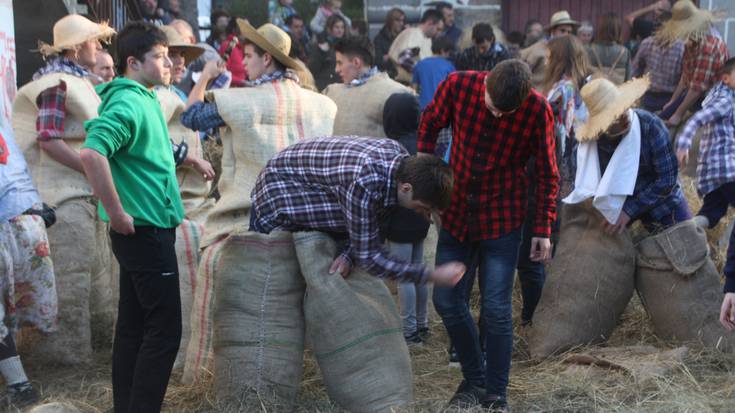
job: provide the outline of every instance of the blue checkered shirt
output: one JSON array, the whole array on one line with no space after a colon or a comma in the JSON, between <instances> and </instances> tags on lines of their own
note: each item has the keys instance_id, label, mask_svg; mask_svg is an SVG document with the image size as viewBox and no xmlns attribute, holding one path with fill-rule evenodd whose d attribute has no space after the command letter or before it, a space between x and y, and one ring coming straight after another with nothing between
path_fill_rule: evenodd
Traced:
<instances>
[{"instance_id":1,"label":"blue checkered shirt","mask_svg":"<svg viewBox=\"0 0 735 413\"><path fill-rule=\"evenodd\" d=\"M698 130L703 127L703 132L700 143L697 172L698 179L697 190L702 197L726 183L735 181L735 112L733 108L735 104L735 91L719 81L712 89L703 102L703 108L691 117L678 139L677 149L688 150L691 146L692 140Z\"/></svg>"},{"instance_id":2,"label":"blue checkered shirt","mask_svg":"<svg viewBox=\"0 0 735 413\"><path fill-rule=\"evenodd\" d=\"M668 130L662 121L656 116L644 110L636 109L635 112L638 116L640 122L641 136L641 150L638 174L633 194L626 199L622 210L634 220L646 213L656 222L671 216L684 198L678 180L678 163L670 143Z\"/></svg>"}]
</instances>

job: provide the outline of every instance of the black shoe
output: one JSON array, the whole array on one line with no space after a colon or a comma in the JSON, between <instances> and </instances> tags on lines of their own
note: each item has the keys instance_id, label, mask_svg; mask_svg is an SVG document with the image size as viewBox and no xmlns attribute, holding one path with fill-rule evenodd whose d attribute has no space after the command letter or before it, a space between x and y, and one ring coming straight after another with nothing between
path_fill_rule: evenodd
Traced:
<instances>
[{"instance_id":1,"label":"black shoe","mask_svg":"<svg viewBox=\"0 0 735 413\"><path fill-rule=\"evenodd\" d=\"M483 399L482 403L482 407L490 412L497 413L508 413L510 410L506 400L502 398L495 396L488 396Z\"/></svg>"},{"instance_id":2,"label":"black shoe","mask_svg":"<svg viewBox=\"0 0 735 413\"><path fill-rule=\"evenodd\" d=\"M424 339L428 338L431 335L429 327L428 326L426 327L419 327L418 329L418 333L421 338Z\"/></svg>"},{"instance_id":3,"label":"black shoe","mask_svg":"<svg viewBox=\"0 0 735 413\"><path fill-rule=\"evenodd\" d=\"M420 336L418 332L415 332L409 336L404 336L404 338L408 347L419 347L423 346L423 341Z\"/></svg>"},{"instance_id":4,"label":"black shoe","mask_svg":"<svg viewBox=\"0 0 735 413\"><path fill-rule=\"evenodd\" d=\"M481 402L485 396L485 389L479 386L474 385L465 380L464 379L449 402L449 407L457 407L463 409L469 409L481 405Z\"/></svg>"},{"instance_id":5,"label":"black shoe","mask_svg":"<svg viewBox=\"0 0 735 413\"><path fill-rule=\"evenodd\" d=\"M40 398L39 394L35 388L29 382L25 382L8 386L7 391L7 395L10 405L17 408L25 408L38 402Z\"/></svg>"}]
</instances>

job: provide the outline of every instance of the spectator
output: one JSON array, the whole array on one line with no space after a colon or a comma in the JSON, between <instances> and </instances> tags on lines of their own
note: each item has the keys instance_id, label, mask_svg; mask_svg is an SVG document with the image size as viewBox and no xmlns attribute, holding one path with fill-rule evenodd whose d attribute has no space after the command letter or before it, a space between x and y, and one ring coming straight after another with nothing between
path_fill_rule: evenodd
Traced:
<instances>
[{"instance_id":1,"label":"spectator","mask_svg":"<svg viewBox=\"0 0 735 413\"><path fill-rule=\"evenodd\" d=\"M140 11L142 15L142 20L160 26L166 24L171 21L164 22L162 18L162 10L158 6L158 0L138 0L138 4Z\"/></svg>"},{"instance_id":2,"label":"spectator","mask_svg":"<svg viewBox=\"0 0 735 413\"><path fill-rule=\"evenodd\" d=\"M219 54L226 63L226 69L230 71L231 75L231 87L243 87L247 78L247 72L243 63L244 56L241 41L241 35L239 27L237 23L237 18L231 18L226 30L227 39L223 42L218 51ZM246 21L247 19L242 19Z\"/></svg>"},{"instance_id":3,"label":"spectator","mask_svg":"<svg viewBox=\"0 0 735 413\"><path fill-rule=\"evenodd\" d=\"M524 47L529 47L544 38L544 27L542 23L538 20L532 19L527 22L525 28L525 42Z\"/></svg>"},{"instance_id":4,"label":"spectator","mask_svg":"<svg viewBox=\"0 0 735 413\"><path fill-rule=\"evenodd\" d=\"M455 25L455 18L453 6L447 2L442 1L435 4L435 8L442 14L444 29L440 34L441 36L448 37L452 42L453 47L457 48L458 44L464 32Z\"/></svg>"},{"instance_id":5,"label":"spectator","mask_svg":"<svg viewBox=\"0 0 735 413\"><path fill-rule=\"evenodd\" d=\"M350 29L350 36L368 36L368 31L367 22L362 19L357 19L352 22Z\"/></svg>"},{"instance_id":6,"label":"spectator","mask_svg":"<svg viewBox=\"0 0 735 413\"><path fill-rule=\"evenodd\" d=\"M420 109L423 110L431 101L438 86L448 75L456 70L454 66L448 59L454 47L451 38L445 36L435 38L432 44L432 48L433 56L422 60L415 66L413 75L412 86L419 94L419 99Z\"/></svg>"},{"instance_id":7,"label":"spectator","mask_svg":"<svg viewBox=\"0 0 735 413\"><path fill-rule=\"evenodd\" d=\"M432 40L442 29L443 23L442 16L437 10L429 9L424 12L418 27L407 28L399 34L393 42L389 51L389 55L399 72L396 79L404 83L409 84L411 80L411 73L416 62L432 55L431 48Z\"/></svg>"},{"instance_id":8,"label":"spectator","mask_svg":"<svg viewBox=\"0 0 735 413\"><path fill-rule=\"evenodd\" d=\"M672 19L663 25L657 33L656 37L667 44L679 39L687 43L683 57L682 76L672 97L662 110L661 117L667 120L668 126L676 126L680 124L688 110L696 111L700 106L702 98L717 80L718 72L728 57L728 50L726 44L720 35L712 25L713 17L711 12L698 9L690 0L680 0L672 8Z\"/></svg>"},{"instance_id":9,"label":"spectator","mask_svg":"<svg viewBox=\"0 0 735 413\"><path fill-rule=\"evenodd\" d=\"M456 64L457 70L465 70L488 71L493 69L497 63L511 58L510 54L503 45L496 41L494 33L491 25L486 23L477 23L472 30L472 38L474 45L462 51L456 58Z\"/></svg>"},{"instance_id":10,"label":"spectator","mask_svg":"<svg viewBox=\"0 0 735 413\"><path fill-rule=\"evenodd\" d=\"M582 21L577 31L577 36L582 43L586 47L591 44L594 37L594 27L591 22L587 21Z\"/></svg>"},{"instance_id":11,"label":"spectator","mask_svg":"<svg viewBox=\"0 0 735 413\"><path fill-rule=\"evenodd\" d=\"M665 104L669 102L680 80L682 71L682 61L685 48L684 42L678 39L668 45L655 36L651 36L642 41L632 64L632 77L641 77L646 74L650 75L651 85L642 98L641 107L650 112L659 112ZM672 17L669 12L668 18Z\"/></svg>"},{"instance_id":12,"label":"spectator","mask_svg":"<svg viewBox=\"0 0 735 413\"><path fill-rule=\"evenodd\" d=\"M295 38L293 33L289 33L291 40L291 48L289 55L298 65L299 69L292 69L299 79L299 85L304 88L311 91L319 92L316 87L315 81L304 60L299 57L303 55L303 49Z\"/></svg>"},{"instance_id":13,"label":"spectator","mask_svg":"<svg viewBox=\"0 0 735 413\"><path fill-rule=\"evenodd\" d=\"M171 27L174 27L187 44L195 44L205 52L188 65L184 79L176 86L188 96L195 83L194 79L195 73L200 74L207 62L212 60L221 61L222 59L217 51L209 43L196 43L196 38L190 25L184 20L177 19L171 23ZM208 89L224 88L229 87L231 80L231 74L228 72L224 72L216 79L212 83ZM220 22L226 19L220 18Z\"/></svg>"},{"instance_id":14,"label":"spectator","mask_svg":"<svg viewBox=\"0 0 735 413\"><path fill-rule=\"evenodd\" d=\"M621 19L616 13L611 12L598 16L597 26L597 30L594 41L587 49L592 66L596 68L599 74L611 80L614 84L619 85L630 79L630 53L624 46L620 44L621 32Z\"/></svg>"},{"instance_id":15,"label":"spectator","mask_svg":"<svg viewBox=\"0 0 735 413\"><path fill-rule=\"evenodd\" d=\"M513 58L519 58L521 49L522 49L525 39L523 33L516 31L512 31L506 36L506 40L505 45L512 59Z\"/></svg>"},{"instance_id":16,"label":"spectator","mask_svg":"<svg viewBox=\"0 0 735 413\"><path fill-rule=\"evenodd\" d=\"M308 67L315 79L317 89L321 91L329 84L340 81L335 71L336 58L335 53L334 46L337 41L345 37L346 29L346 24L342 17L336 14L329 17L326 24L326 31L316 36L317 46L309 56Z\"/></svg>"},{"instance_id":17,"label":"spectator","mask_svg":"<svg viewBox=\"0 0 735 413\"><path fill-rule=\"evenodd\" d=\"M292 50L296 48L296 55L300 61L307 62L310 49L310 37L308 32L306 29L304 19L298 15L293 15L287 18L285 22L288 28L287 32L291 34L294 41L292 44Z\"/></svg>"},{"instance_id":18,"label":"spectator","mask_svg":"<svg viewBox=\"0 0 735 413\"><path fill-rule=\"evenodd\" d=\"M91 71L94 74L99 78L97 84L106 83L112 80L115 76L115 65L112 56L104 49L97 52L96 62Z\"/></svg>"},{"instance_id":19,"label":"spectator","mask_svg":"<svg viewBox=\"0 0 735 413\"><path fill-rule=\"evenodd\" d=\"M642 41L652 35L655 27L653 21L645 19L642 17L638 17L633 21L633 26L629 40L625 43L625 47L630 51L631 60L634 59Z\"/></svg>"},{"instance_id":20,"label":"spectator","mask_svg":"<svg viewBox=\"0 0 735 413\"><path fill-rule=\"evenodd\" d=\"M405 14L400 8L392 8L386 15L385 23L373 40L378 68L382 71L387 72L391 78L395 78L397 74L397 70L388 53L393 42L400 32L404 31L405 23Z\"/></svg>"},{"instance_id":21,"label":"spectator","mask_svg":"<svg viewBox=\"0 0 735 413\"><path fill-rule=\"evenodd\" d=\"M223 42L226 41L226 29L230 21L230 15L225 11L220 9L213 12L210 19L211 25L211 31L209 37L204 41L216 50L218 50Z\"/></svg>"},{"instance_id":22,"label":"spectator","mask_svg":"<svg viewBox=\"0 0 735 413\"><path fill-rule=\"evenodd\" d=\"M200 56L205 50L195 45L188 44L184 38L182 38L174 28L170 26L161 26L160 28L165 34L168 41L168 56L171 61L170 80L166 85L185 102L188 100L188 96L178 88L184 77L186 72L186 68L192 61Z\"/></svg>"},{"instance_id":23,"label":"spectator","mask_svg":"<svg viewBox=\"0 0 735 413\"><path fill-rule=\"evenodd\" d=\"M289 17L297 14L297 13L293 6L293 0L268 0L268 14L270 22L285 31L288 29L286 25L285 20Z\"/></svg>"},{"instance_id":24,"label":"spectator","mask_svg":"<svg viewBox=\"0 0 735 413\"><path fill-rule=\"evenodd\" d=\"M191 26L187 21L180 19L175 19L168 25L174 28L185 41L189 44L194 44L198 42L198 38L194 34L193 28Z\"/></svg>"},{"instance_id":25,"label":"spectator","mask_svg":"<svg viewBox=\"0 0 735 413\"><path fill-rule=\"evenodd\" d=\"M621 42L626 42L631 39L632 33L631 29L635 30L635 20L639 19L643 20L654 21L658 21L662 14L666 13L670 13L671 5L670 0L657 0L652 3L644 7L635 10L624 17L624 26L622 30L622 35Z\"/></svg>"},{"instance_id":26,"label":"spectator","mask_svg":"<svg viewBox=\"0 0 735 413\"><path fill-rule=\"evenodd\" d=\"M530 67L532 72L532 85L538 90L542 90L545 73L545 69L547 54L546 39L542 39L534 42L531 46L526 48L521 51L521 59L525 61ZM572 19L567 11L563 10L555 13L551 16L550 23L545 29L550 38L566 35L574 33L575 28L579 26L578 22ZM534 23L529 27L534 27Z\"/></svg>"},{"instance_id":27,"label":"spectator","mask_svg":"<svg viewBox=\"0 0 735 413\"><path fill-rule=\"evenodd\" d=\"M328 18L333 15L337 15L341 17L345 23L347 31L351 26L351 20L341 12L342 0L324 0L316 12L310 23L310 29L315 34L320 34L326 29Z\"/></svg>"},{"instance_id":28,"label":"spectator","mask_svg":"<svg viewBox=\"0 0 735 413\"><path fill-rule=\"evenodd\" d=\"M170 25L171 21L179 18L181 13L181 7L180 0L161 0L160 4L159 4L167 16L169 20L168 24Z\"/></svg>"}]
</instances>

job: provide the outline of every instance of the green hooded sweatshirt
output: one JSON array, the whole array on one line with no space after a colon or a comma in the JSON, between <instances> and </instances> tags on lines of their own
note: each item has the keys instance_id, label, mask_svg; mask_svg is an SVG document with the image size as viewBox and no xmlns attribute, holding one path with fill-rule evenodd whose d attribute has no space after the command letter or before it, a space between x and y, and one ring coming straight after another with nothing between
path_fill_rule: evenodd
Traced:
<instances>
[{"instance_id":1,"label":"green hooded sweatshirt","mask_svg":"<svg viewBox=\"0 0 735 413\"><path fill-rule=\"evenodd\" d=\"M95 88L102 101L98 109L99 117L88 121L84 125L87 135L83 148L91 149L108 158L114 184L119 195L123 209L133 218L135 226L152 226L162 228L174 228L183 220L184 212L175 171L175 165L167 125L163 117L160 105L155 93L137 82L126 78L118 78ZM109 217L100 202L99 208L101 219L109 222Z\"/></svg>"}]
</instances>

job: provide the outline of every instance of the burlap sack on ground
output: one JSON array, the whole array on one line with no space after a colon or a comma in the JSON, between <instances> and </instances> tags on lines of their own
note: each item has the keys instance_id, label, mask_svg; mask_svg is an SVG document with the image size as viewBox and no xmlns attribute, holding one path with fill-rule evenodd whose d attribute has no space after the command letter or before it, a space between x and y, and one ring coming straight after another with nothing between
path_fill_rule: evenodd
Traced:
<instances>
[{"instance_id":1,"label":"burlap sack on ground","mask_svg":"<svg viewBox=\"0 0 735 413\"><path fill-rule=\"evenodd\" d=\"M292 411L297 398L303 370L304 330L303 304L305 285L299 268L291 232L274 232L269 235L249 232L229 236L221 252L218 268L221 272L215 282L216 300L213 310L214 387L218 399L260 409Z\"/></svg>"},{"instance_id":2,"label":"burlap sack on ground","mask_svg":"<svg viewBox=\"0 0 735 413\"><path fill-rule=\"evenodd\" d=\"M735 343L735 336L721 326L718 319L722 297L722 288L717 270L709 257L706 233L691 220L673 226L658 234L642 240L638 245L636 287L642 302L652 320L654 330L660 339L680 343L696 343L709 347L716 347L723 350L732 351Z\"/></svg>"},{"instance_id":3,"label":"burlap sack on ground","mask_svg":"<svg viewBox=\"0 0 735 413\"><path fill-rule=\"evenodd\" d=\"M347 279L335 274L329 274L329 268L337 252L336 243L327 235L314 232L300 232L293 235L301 271L306 283L306 294L304 304L307 343L315 353L329 396L342 407L351 412L383 412L412 403L412 375L410 358L402 333L402 325L394 302L382 281L354 267Z\"/></svg>"},{"instance_id":4,"label":"burlap sack on ground","mask_svg":"<svg viewBox=\"0 0 735 413\"><path fill-rule=\"evenodd\" d=\"M634 289L635 261L635 248L627 231L621 235L608 235L603 230L603 218L589 202L573 205L564 205L559 244L555 256L547 269L547 280L534 316L534 322L529 337L529 348L533 358L541 358L582 345L603 342L610 336L620 316L626 308Z\"/></svg>"},{"instance_id":5,"label":"burlap sack on ground","mask_svg":"<svg viewBox=\"0 0 735 413\"><path fill-rule=\"evenodd\" d=\"M191 333L191 312L193 301L193 293L196 282L196 275L200 259L200 252L199 245L204 229L202 225L194 221L184 219L176 230L176 242L175 247L179 272L181 304L182 320L182 337L179 349L174 365L174 369L183 369L185 362L185 357L188 346Z\"/></svg>"},{"instance_id":6,"label":"burlap sack on ground","mask_svg":"<svg viewBox=\"0 0 735 413\"><path fill-rule=\"evenodd\" d=\"M91 273L90 296L90 314L91 334L93 347L99 349L110 349L114 333L114 325L117 313L117 277L118 271L114 271L114 267L118 265L117 261L112 252L109 237L109 225L97 218L95 222L96 230L96 246L95 263Z\"/></svg>"}]
</instances>

